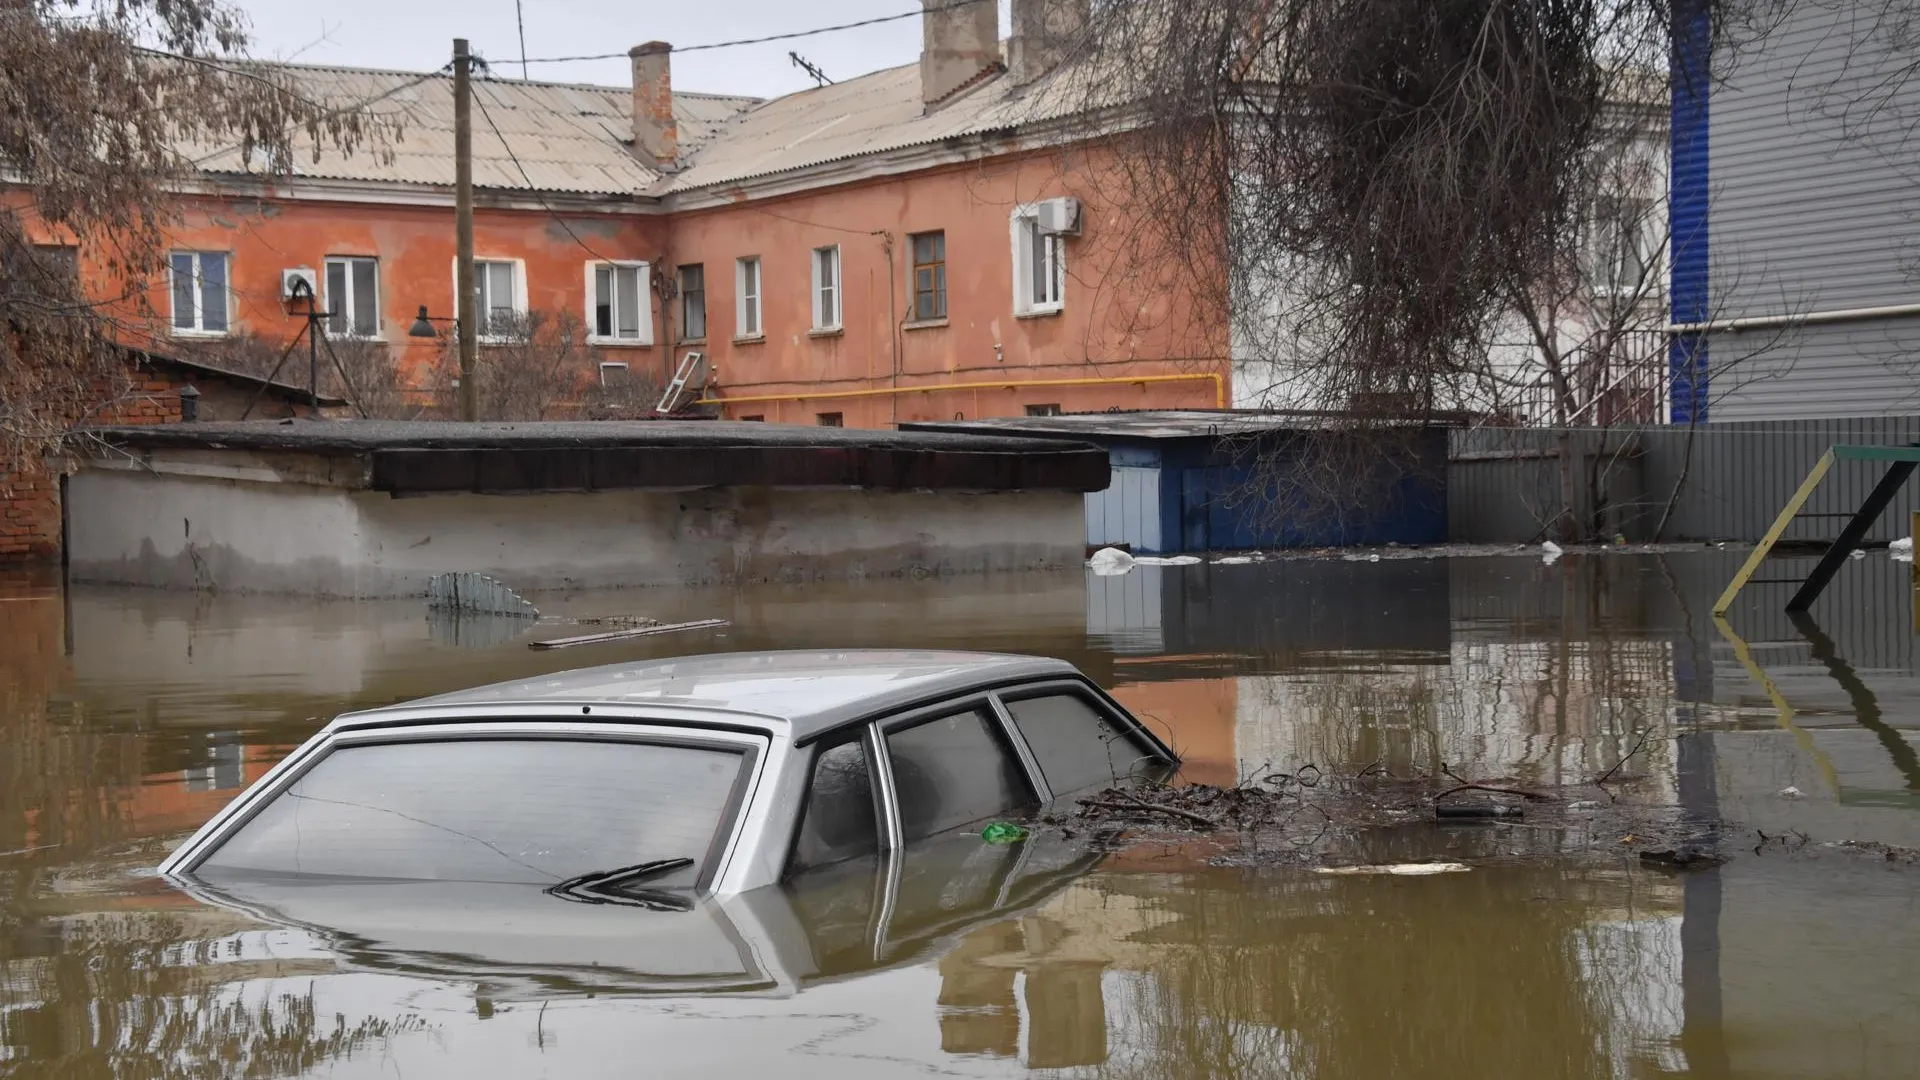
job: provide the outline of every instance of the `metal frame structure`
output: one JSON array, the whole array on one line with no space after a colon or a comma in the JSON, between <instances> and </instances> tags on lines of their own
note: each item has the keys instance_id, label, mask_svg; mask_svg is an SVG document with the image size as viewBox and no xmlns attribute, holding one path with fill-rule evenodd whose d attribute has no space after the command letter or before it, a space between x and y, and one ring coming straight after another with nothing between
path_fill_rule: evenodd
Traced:
<instances>
[{"instance_id":1,"label":"metal frame structure","mask_svg":"<svg viewBox=\"0 0 1920 1080\"><path fill-rule=\"evenodd\" d=\"M1814 603L1920 465L1920 446L1866 446L1835 444L1823 453L1714 605L1713 615L1723 616L1780 540L1787 527L1798 516L1837 461L1888 462L1887 471L1852 516L1786 605L1788 612L1806 612Z\"/></svg>"}]
</instances>

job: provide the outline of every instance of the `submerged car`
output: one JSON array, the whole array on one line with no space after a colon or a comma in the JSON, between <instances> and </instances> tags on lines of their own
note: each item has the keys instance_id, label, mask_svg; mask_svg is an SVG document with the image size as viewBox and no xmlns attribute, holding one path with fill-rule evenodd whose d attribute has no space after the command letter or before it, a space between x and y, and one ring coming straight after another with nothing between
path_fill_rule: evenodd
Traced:
<instances>
[{"instance_id":1,"label":"submerged car","mask_svg":"<svg viewBox=\"0 0 1920 1080\"><path fill-rule=\"evenodd\" d=\"M686 913L698 899L722 898L863 862L910 886L916 866L907 849L943 837L978 846L982 823L1024 817L1051 800L1172 767L1176 756L1155 735L1068 663L1046 658L952 652L810 651L730 654L583 669L340 716L282 761L173 853L159 869L173 880L227 896L357 882L532 886L552 899Z\"/></svg>"}]
</instances>

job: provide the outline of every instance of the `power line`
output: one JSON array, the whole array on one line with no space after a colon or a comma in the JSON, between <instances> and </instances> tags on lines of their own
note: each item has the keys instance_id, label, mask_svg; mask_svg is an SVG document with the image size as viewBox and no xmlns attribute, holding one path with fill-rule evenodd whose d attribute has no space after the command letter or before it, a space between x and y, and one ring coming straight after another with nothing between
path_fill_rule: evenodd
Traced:
<instances>
[{"instance_id":1,"label":"power line","mask_svg":"<svg viewBox=\"0 0 1920 1080\"><path fill-rule=\"evenodd\" d=\"M752 38L708 43L674 48L675 53L693 52L785 41L903 20L957 9L980 3L996 2L996 0L950 0L952 2L915 11L871 18L842 24ZM525 59L523 63L554 63L627 58L628 52L570 56Z\"/></svg>"},{"instance_id":2,"label":"power line","mask_svg":"<svg viewBox=\"0 0 1920 1080\"><path fill-rule=\"evenodd\" d=\"M475 92L472 99L531 192L553 219L577 245L600 262L612 262L616 261L600 253L582 239L546 200L544 193L532 179L491 116L482 94Z\"/></svg>"}]
</instances>

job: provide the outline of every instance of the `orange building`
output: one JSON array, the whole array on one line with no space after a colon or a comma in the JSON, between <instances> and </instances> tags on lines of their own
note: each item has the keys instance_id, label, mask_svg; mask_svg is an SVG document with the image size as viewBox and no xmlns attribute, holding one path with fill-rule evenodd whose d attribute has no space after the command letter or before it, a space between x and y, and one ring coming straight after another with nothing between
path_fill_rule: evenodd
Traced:
<instances>
[{"instance_id":1,"label":"orange building","mask_svg":"<svg viewBox=\"0 0 1920 1080\"><path fill-rule=\"evenodd\" d=\"M898 420L972 418L1124 408L1218 407L1229 401L1226 321L1201 312L1176 272L1130 255L1143 229L1102 175L1109 158L1059 85L1062 65L1086 20L1086 1L1013 0L1014 37L998 40L996 2L929 9L921 62L769 101L672 92L670 47L656 42L632 50L633 86L613 88L481 78L474 80L475 225L483 348L507 346L530 318L573 323L600 375L660 384L692 355L705 408L725 418L882 428ZM384 349L420 408L443 414L451 392L446 342L454 308L452 79L446 76L285 65L304 94L334 104L360 103L399 133L379 147L298 153L288 178L242 161L237 147L192 147L204 179L185 199L166 278L150 283L151 349L185 351L243 337L283 345L303 326L304 303L287 301L289 270L311 275L333 338L359 338ZM441 337L413 336L422 308ZM304 382L303 363L281 378Z\"/></svg>"}]
</instances>

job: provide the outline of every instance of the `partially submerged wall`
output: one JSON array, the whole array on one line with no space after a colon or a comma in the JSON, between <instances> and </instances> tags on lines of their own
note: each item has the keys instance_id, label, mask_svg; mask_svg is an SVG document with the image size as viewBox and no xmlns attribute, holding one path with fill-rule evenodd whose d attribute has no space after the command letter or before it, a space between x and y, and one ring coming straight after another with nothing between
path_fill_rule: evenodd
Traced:
<instances>
[{"instance_id":1,"label":"partially submerged wall","mask_svg":"<svg viewBox=\"0 0 1920 1080\"><path fill-rule=\"evenodd\" d=\"M413 425L348 422L205 424L101 432L118 452L93 459L67 484L68 554L73 579L178 588L351 597L419 596L436 572L479 572L527 590L960 574L1078 566L1084 555L1082 492L1108 483L1105 452L1080 445L967 436L837 431L756 424Z\"/></svg>"},{"instance_id":2,"label":"partially submerged wall","mask_svg":"<svg viewBox=\"0 0 1920 1080\"><path fill-rule=\"evenodd\" d=\"M458 570L486 573L523 590L830 579L1021 570L1074 565L1083 558L1081 495L1067 491L979 493L753 488L492 495L461 493L406 498L310 485L88 469L69 481L70 563L73 579L166 587L351 597L420 595L433 573Z\"/></svg>"}]
</instances>

